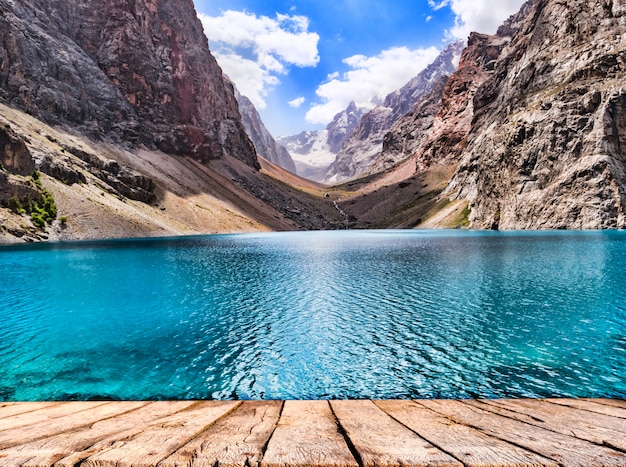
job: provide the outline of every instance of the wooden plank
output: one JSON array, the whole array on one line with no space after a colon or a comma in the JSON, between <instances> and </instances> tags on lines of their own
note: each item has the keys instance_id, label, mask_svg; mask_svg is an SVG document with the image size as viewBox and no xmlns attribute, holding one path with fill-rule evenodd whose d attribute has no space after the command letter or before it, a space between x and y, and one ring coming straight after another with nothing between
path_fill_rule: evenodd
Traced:
<instances>
[{"instance_id":1,"label":"wooden plank","mask_svg":"<svg viewBox=\"0 0 626 467\"><path fill-rule=\"evenodd\" d=\"M449 455L441 451L394 420L369 400L351 401L331 401L331 406L340 425L345 431L352 444L358 453L364 467L435 466L463 467L461 463Z\"/></svg>"},{"instance_id":2,"label":"wooden plank","mask_svg":"<svg viewBox=\"0 0 626 467\"><path fill-rule=\"evenodd\" d=\"M0 406L0 419L5 418L24 413L33 412L37 410L48 409L53 406L61 404L60 402L22 402L18 403L5 403Z\"/></svg>"},{"instance_id":3,"label":"wooden plank","mask_svg":"<svg viewBox=\"0 0 626 467\"><path fill-rule=\"evenodd\" d=\"M327 401L286 401L278 424L271 438L261 463L259 467L313 467L317 466L338 467L359 467L339 429Z\"/></svg>"},{"instance_id":4,"label":"wooden plank","mask_svg":"<svg viewBox=\"0 0 626 467\"><path fill-rule=\"evenodd\" d=\"M557 463L549 459L514 445L495 438L473 428L457 423L411 401L388 400L374 402L385 412L427 440L458 459L467 467L489 466L496 467L531 466L545 466L556 467Z\"/></svg>"},{"instance_id":5,"label":"wooden plank","mask_svg":"<svg viewBox=\"0 0 626 467\"><path fill-rule=\"evenodd\" d=\"M0 432L7 430L14 430L19 427L23 426L43 423L47 423L52 419L65 417L71 414L93 408L105 404L105 402L75 402L70 404L66 403L62 404L56 404L52 407L42 410L28 411L5 417L0 420Z\"/></svg>"},{"instance_id":6,"label":"wooden plank","mask_svg":"<svg viewBox=\"0 0 626 467\"><path fill-rule=\"evenodd\" d=\"M600 404L612 406L626 409L626 400L622 399L616 399L600 398L597 398L593 399L579 399L582 400L592 401L599 404Z\"/></svg>"},{"instance_id":7,"label":"wooden plank","mask_svg":"<svg viewBox=\"0 0 626 467\"><path fill-rule=\"evenodd\" d=\"M141 431L131 436L123 438L119 436L111 439L109 446L90 456L81 463L81 467L130 467L153 466L167 457L204 431L216 421L236 408L242 402L228 401L211 401L196 403L187 409L149 424Z\"/></svg>"},{"instance_id":8,"label":"wooden plank","mask_svg":"<svg viewBox=\"0 0 626 467\"><path fill-rule=\"evenodd\" d=\"M194 402L139 402L136 409L128 411L114 417L98 421L93 424L69 433L64 433L12 447L0 452L0 466L5 467L11 466L36 467L49 466L57 462L61 465L66 464L73 466L97 451L98 442L109 436L120 433L122 437L127 437L141 430L143 426L157 419L165 417L191 406ZM128 407L129 403L120 403ZM7 461L2 461L3 456Z\"/></svg>"},{"instance_id":9,"label":"wooden plank","mask_svg":"<svg viewBox=\"0 0 626 467\"><path fill-rule=\"evenodd\" d=\"M488 400L480 402L473 402L488 410L493 410L486 407L495 407L510 411L504 415L566 435L571 435L597 444L611 446L626 452L626 419L617 418L569 407L553 404L540 400L523 400Z\"/></svg>"},{"instance_id":10,"label":"wooden plank","mask_svg":"<svg viewBox=\"0 0 626 467\"><path fill-rule=\"evenodd\" d=\"M563 405L593 412L615 417L624 418L626 419L626 407L622 408L617 406L609 406L592 400L570 399L556 399L550 398L544 400L554 404Z\"/></svg>"},{"instance_id":11,"label":"wooden plank","mask_svg":"<svg viewBox=\"0 0 626 467\"><path fill-rule=\"evenodd\" d=\"M211 428L194 439L159 464L159 467L177 467L181 466L202 467L234 467L257 466L261 458L263 451L277 424L283 404L279 401L246 401L233 412L215 423Z\"/></svg>"},{"instance_id":12,"label":"wooden plank","mask_svg":"<svg viewBox=\"0 0 626 467\"><path fill-rule=\"evenodd\" d=\"M433 410L454 421L482 431L488 435L519 446L537 453L562 465L566 465L570 467L609 466L626 466L626 454L573 437L551 431L471 406L467 401L425 401L417 401L417 403Z\"/></svg>"},{"instance_id":13,"label":"wooden plank","mask_svg":"<svg viewBox=\"0 0 626 467\"><path fill-rule=\"evenodd\" d=\"M4 449L58 434L72 431L87 426L96 422L136 408L143 404L139 402L108 402L95 404L79 402L71 402L42 412L47 413L54 413L54 417L49 419L43 418L41 422L33 424L25 424L0 432L0 449ZM65 417L58 409L62 407L66 410ZM36 419L41 418L38 410Z\"/></svg>"}]
</instances>

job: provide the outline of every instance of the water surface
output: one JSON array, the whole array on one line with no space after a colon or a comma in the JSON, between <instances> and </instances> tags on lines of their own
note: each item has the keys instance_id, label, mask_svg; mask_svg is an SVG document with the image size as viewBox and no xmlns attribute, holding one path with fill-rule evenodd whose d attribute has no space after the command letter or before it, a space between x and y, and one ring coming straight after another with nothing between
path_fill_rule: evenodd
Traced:
<instances>
[{"instance_id":1,"label":"water surface","mask_svg":"<svg viewBox=\"0 0 626 467\"><path fill-rule=\"evenodd\" d=\"M445 231L344 231L206 236L181 238L27 245L0 248L0 400L34 400L108 398L121 399L236 399L537 397L541 396L626 397L626 232L548 232L514 233Z\"/></svg>"}]
</instances>

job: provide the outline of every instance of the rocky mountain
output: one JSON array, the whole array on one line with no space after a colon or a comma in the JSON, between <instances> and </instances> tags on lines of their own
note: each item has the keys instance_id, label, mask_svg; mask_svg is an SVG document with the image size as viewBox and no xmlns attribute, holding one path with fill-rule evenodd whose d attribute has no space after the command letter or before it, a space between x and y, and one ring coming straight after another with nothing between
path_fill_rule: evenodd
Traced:
<instances>
[{"instance_id":1,"label":"rocky mountain","mask_svg":"<svg viewBox=\"0 0 626 467\"><path fill-rule=\"evenodd\" d=\"M530 8L518 31L496 61L493 74L477 91L473 101L474 115L471 130L456 173L446 191L452 199L467 200L471 209L470 226L477 228L524 229L537 228L626 228L626 31L626 4L622 1L591 1L575 0L565 3L555 0L537 0Z\"/></svg>"},{"instance_id":2,"label":"rocky mountain","mask_svg":"<svg viewBox=\"0 0 626 467\"><path fill-rule=\"evenodd\" d=\"M304 131L297 135L282 137L278 137L278 142L286 147L296 162L298 169L297 173L303 177L322 182L328 169L341 149L346 138L352 134L366 110L358 107L352 101L347 108L335 115L332 122L328 124L325 130L311 131Z\"/></svg>"},{"instance_id":3,"label":"rocky mountain","mask_svg":"<svg viewBox=\"0 0 626 467\"><path fill-rule=\"evenodd\" d=\"M511 40L509 36L490 35L471 33L467 46L462 53L457 70L450 77L444 76L430 93L422 95L415 107L398 120L384 137L382 153L372 163L370 171L375 172L387 169L410 156L416 155L416 170L424 170L434 163L451 162L457 161L464 149L474 114L473 99L477 90L491 75L496 61L505 45ZM506 28L510 33L513 28Z\"/></svg>"},{"instance_id":4,"label":"rocky mountain","mask_svg":"<svg viewBox=\"0 0 626 467\"><path fill-rule=\"evenodd\" d=\"M247 97L242 95L235 89L235 91L243 124L247 134L254 145L258 156L262 157L271 162L293 173L296 173L296 166L287 149L276 141L265 126L256 108L253 104Z\"/></svg>"},{"instance_id":5,"label":"rocky mountain","mask_svg":"<svg viewBox=\"0 0 626 467\"><path fill-rule=\"evenodd\" d=\"M244 129L233 88L211 54L192 0L68 0L60 3L40 0L0 0L0 125L4 126L0 139L0 240L5 241L53 238L64 239L164 235L190 233L321 228L331 228L342 221L333 204L309 186L305 192L278 182L271 166L261 173L256 151Z\"/></svg>"},{"instance_id":6,"label":"rocky mountain","mask_svg":"<svg viewBox=\"0 0 626 467\"><path fill-rule=\"evenodd\" d=\"M436 60L399 90L387 95L382 105L376 107L364 115L360 120L358 125L348 138L343 142L343 146L325 176L326 181L332 183L358 176L367 172L375 158L382 150L384 136L396 121L414 107L422 96L431 91L444 76L449 76L455 71L458 58L463 48L463 42L456 42L445 48Z\"/></svg>"},{"instance_id":7,"label":"rocky mountain","mask_svg":"<svg viewBox=\"0 0 626 467\"><path fill-rule=\"evenodd\" d=\"M43 0L18 1L0 0L0 86L5 101L49 123L66 123L93 137L106 135L119 141L141 144L172 154L190 154L202 161L228 154L234 155L254 167L259 167L252 145L243 131L232 88L222 78L221 70L210 53L207 41L191 0L150 0L127 2L117 0L48 2Z\"/></svg>"}]
</instances>

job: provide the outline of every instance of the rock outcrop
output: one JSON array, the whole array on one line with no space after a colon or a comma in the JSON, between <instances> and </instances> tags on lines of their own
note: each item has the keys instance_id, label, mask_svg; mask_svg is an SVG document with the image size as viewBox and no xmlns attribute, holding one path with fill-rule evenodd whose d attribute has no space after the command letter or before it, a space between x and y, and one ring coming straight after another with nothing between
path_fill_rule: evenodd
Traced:
<instances>
[{"instance_id":1,"label":"rock outcrop","mask_svg":"<svg viewBox=\"0 0 626 467\"><path fill-rule=\"evenodd\" d=\"M243 129L232 87L223 79L221 70L209 51L207 40L195 12L192 0L151 0L137 1L115 0L68 0L60 3L38 0L0 1L0 98L48 123L65 123L93 137L157 148L169 154L191 155L199 160L216 159L226 154L236 157L253 167L259 168L254 149Z\"/></svg>"},{"instance_id":2,"label":"rock outcrop","mask_svg":"<svg viewBox=\"0 0 626 467\"><path fill-rule=\"evenodd\" d=\"M447 191L452 198L469 200L471 227L478 228L523 229L563 228L593 229L626 227L626 51L626 4L622 1L592 1L574 0L566 3L554 0L537 0L530 8L518 31L495 64L493 74L477 91L473 102L475 114L467 145L456 173Z\"/></svg>"},{"instance_id":3,"label":"rock outcrop","mask_svg":"<svg viewBox=\"0 0 626 467\"><path fill-rule=\"evenodd\" d=\"M433 90L443 77L451 75L456 70L456 62L463 48L463 42L457 42L450 45L438 56L436 60L399 90L387 95L383 104L374 108L362 117L358 125L352 133L344 142L341 150L330 167L325 177L328 182L335 182L355 177L368 172L374 160L381 152L383 148L383 139L394 123L413 108L418 102L422 96Z\"/></svg>"},{"instance_id":4,"label":"rock outcrop","mask_svg":"<svg viewBox=\"0 0 626 467\"><path fill-rule=\"evenodd\" d=\"M287 149L277 142L265 126L256 108L253 104L247 97L242 95L235 88L235 90L243 125L256 150L257 155L293 173L296 173L296 166Z\"/></svg>"}]
</instances>

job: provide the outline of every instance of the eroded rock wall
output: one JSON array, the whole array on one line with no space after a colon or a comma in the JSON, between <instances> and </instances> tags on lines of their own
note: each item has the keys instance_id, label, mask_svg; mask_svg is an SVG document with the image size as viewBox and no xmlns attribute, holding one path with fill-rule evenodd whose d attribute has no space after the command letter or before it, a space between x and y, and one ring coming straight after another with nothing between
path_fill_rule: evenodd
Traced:
<instances>
[{"instance_id":1,"label":"eroded rock wall","mask_svg":"<svg viewBox=\"0 0 626 467\"><path fill-rule=\"evenodd\" d=\"M578 0L565 3L552 0L539 0L534 5L517 33L503 51L494 68L494 73L477 91L473 102L475 115L466 150L447 192L453 197L470 201L472 227L510 229L574 228L588 229L625 227L624 209L626 205L626 155L624 147L626 128L626 3L622 0L593 2Z\"/></svg>"},{"instance_id":2,"label":"eroded rock wall","mask_svg":"<svg viewBox=\"0 0 626 467\"><path fill-rule=\"evenodd\" d=\"M210 53L207 41L191 0L67 0L61 3L38 0L0 0L0 98L49 123L66 123L93 137L104 137L126 143L148 145L168 153L191 155L200 160L218 158L225 154L235 156L255 168L259 168L253 146L243 130L232 86L223 79L221 69Z\"/></svg>"}]
</instances>

